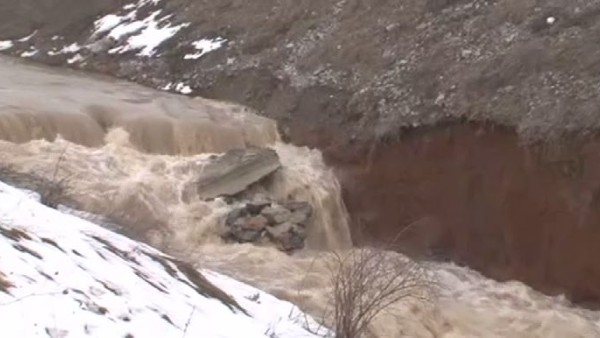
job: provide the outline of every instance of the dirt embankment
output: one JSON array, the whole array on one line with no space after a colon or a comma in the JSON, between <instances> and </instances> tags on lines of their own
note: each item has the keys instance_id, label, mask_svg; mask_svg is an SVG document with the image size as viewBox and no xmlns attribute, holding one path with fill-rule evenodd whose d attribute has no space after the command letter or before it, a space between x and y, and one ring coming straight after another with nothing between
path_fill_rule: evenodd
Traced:
<instances>
[{"instance_id":1,"label":"dirt embankment","mask_svg":"<svg viewBox=\"0 0 600 338\"><path fill-rule=\"evenodd\" d=\"M518 279L551 294L564 293L578 303L597 307L600 303L600 245L600 141L598 137L564 139L559 142L524 144L513 129L478 123L453 123L445 125L408 131L397 143L329 148L326 152L329 163L335 166L344 188L344 198L353 220L353 238L359 242L388 241L403 231L398 246L413 254L465 264L499 280Z\"/></svg>"},{"instance_id":2,"label":"dirt embankment","mask_svg":"<svg viewBox=\"0 0 600 338\"><path fill-rule=\"evenodd\" d=\"M180 81L189 86L190 94L238 102L253 107L278 120L288 140L322 148L344 184L346 202L355 222L355 240L385 240L412 224L403 243L405 249L467 264L499 279L517 278L549 292L565 292L580 302L600 302L600 265L595 262L600 246L600 204L597 190L600 186L600 145L593 134L600 125L600 5L598 1L546 0L378 0L190 1L186 0L138 1L115 3L97 0L90 7L66 22L88 22L87 26L56 25L50 16L31 27L39 33L3 52L17 56L34 45L38 53L31 57L40 62L65 65L68 56L45 53L75 42L83 48L71 66L122 77L157 88ZM121 54L84 50L95 41L93 21L109 13L121 14L128 3L142 3L136 15L142 16L159 9L173 25L188 23L174 37L161 44L154 57L141 57L134 51ZM0 14L4 6L12 6L12 13L2 20L0 39L14 39L31 32L5 33L29 14L10 0L0 0ZM223 47L192 61L184 57L194 39L226 39Z\"/></svg>"}]
</instances>

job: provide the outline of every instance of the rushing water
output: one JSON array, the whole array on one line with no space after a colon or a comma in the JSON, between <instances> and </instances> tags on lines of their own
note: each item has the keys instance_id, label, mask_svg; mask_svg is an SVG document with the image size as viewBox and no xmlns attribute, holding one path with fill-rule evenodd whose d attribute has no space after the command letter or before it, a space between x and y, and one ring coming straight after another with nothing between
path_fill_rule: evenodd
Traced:
<instances>
[{"instance_id":1,"label":"rushing water","mask_svg":"<svg viewBox=\"0 0 600 338\"><path fill-rule=\"evenodd\" d=\"M180 255L202 266L224 272L296 303L318 318L328 309L329 271L324 252L333 250L352 251L346 211L340 196L340 187L330 169L325 166L318 151L281 144L273 121L253 115L239 106L161 93L127 83L100 79L24 65L11 60L0 59L0 139L0 163L21 172L51 179L56 176L66 184L69 200L85 211L106 216L125 226L123 231L176 255ZM545 296L518 282L501 283L488 279L469 269L446 263L429 263L427 268L440 287L428 303L405 302L394 304L390 310L377 318L370 331L376 337L600 337L600 313L573 307L562 298ZM214 153L250 145L273 147L277 152L284 167L268 180L252 189L275 199L308 200L317 211L310 226L307 249L292 255L282 253L271 247L246 244L226 244L219 237L223 216L234 206L221 199L208 202L182 196ZM386 255L407 259L398 253L390 252Z\"/></svg>"}]
</instances>

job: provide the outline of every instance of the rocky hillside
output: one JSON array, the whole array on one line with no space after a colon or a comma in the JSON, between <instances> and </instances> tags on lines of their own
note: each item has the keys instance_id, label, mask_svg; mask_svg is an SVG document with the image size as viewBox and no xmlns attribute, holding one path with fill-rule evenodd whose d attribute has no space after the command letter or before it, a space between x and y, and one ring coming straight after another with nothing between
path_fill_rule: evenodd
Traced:
<instances>
[{"instance_id":1,"label":"rocky hillside","mask_svg":"<svg viewBox=\"0 0 600 338\"><path fill-rule=\"evenodd\" d=\"M298 142L311 142L298 135L335 123L336 131L325 129L332 137L370 139L396 135L400 127L428 124L457 117L493 121L514 126L529 136L544 136L600 126L598 107L598 60L600 28L600 5L597 1L469 0L358 1L354 0L245 2L241 1L134 0L128 1L94 0L83 5L76 1L47 0L43 2L2 0L0 4L0 41L4 41L3 52L53 64L65 64L131 79L151 86L181 91L185 93L235 101L257 108L284 123Z\"/></svg>"},{"instance_id":2,"label":"rocky hillside","mask_svg":"<svg viewBox=\"0 0 600 338\"><path fill-rule=\"evenodd\" d=\"M129 337L176 337L188 335L195 337L318 337L302 327L310 318L299 312L295 306L228 277L206 270L198 271L188 264L168 256L148 246L128 239L81 219L38 204L35 196L0 183L0 310L3 337Z\"/></svg>"}]
</instances>

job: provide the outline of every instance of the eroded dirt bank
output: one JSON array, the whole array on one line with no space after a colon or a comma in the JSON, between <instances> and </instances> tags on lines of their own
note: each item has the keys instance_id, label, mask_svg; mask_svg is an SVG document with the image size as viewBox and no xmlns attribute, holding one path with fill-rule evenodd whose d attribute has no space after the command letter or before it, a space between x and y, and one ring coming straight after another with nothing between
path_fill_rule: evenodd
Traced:
<instances>
[{"instance_id":1,"label":"eroded dirt bank","mask_svg":"<svg viewBox=\"0 0 600 338\"><path fill-rule=\"evenodd\" d=\"M345 201L354 221L353 234L355 242L388 241L409 226L401 236L399 247L414 254L449 260L468 265L498 280L518 279L548 293L565 293L576 302L596 305L600 298L600 265L597 260L600 254L600 143L597 137L591 137L532 144L525 144L512 129L492 125L458 122L407 131L394 142L363 145L329 146L325 151L328 162L335 166L344 189ZM294 137L311 143L332 141L297 132Z\"/></svg>"}]
</instances>

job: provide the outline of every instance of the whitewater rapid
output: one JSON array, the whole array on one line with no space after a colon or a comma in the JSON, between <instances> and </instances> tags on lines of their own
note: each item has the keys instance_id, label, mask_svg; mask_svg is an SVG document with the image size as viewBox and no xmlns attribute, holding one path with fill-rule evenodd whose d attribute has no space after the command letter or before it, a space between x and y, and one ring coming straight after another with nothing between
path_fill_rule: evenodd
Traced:
<instances>
[{"instance_id":1,"label":"whitewater rapid","mask_svg":"<svg viewBox=\"0 0 600 338\"><path fill-rule=\"evenodd\" d=\"M332 170L325 165L319 151L280 143L275 123L239 106L163 93L127 83L56 71L0 58L0 135L0 175L32 188L39 179L54 180L57 176L66 186L64 202L71 208L103 216L98 222L108 227L118 225L116 230L197 264L229 275L298 305L317 319L329 308L329 271L325 253L330 250L352 251L348 215L341 197L341 189ZM600 313L571 306L564 298L545 296L518 282L496 282L466 268L447 263L424 263L438 286L429 302L402 302L378 317L370 329L372 337L600 337ZM283 167L268 180L253 188L251 193L260 193L277 200L289 199L307 201L315 208L315 216L308 228L307 248L292 255L284 254L273 247L224 243L219 236L224 216L237 204L218 198L209 202L182 196L213 155L231 149L250 146L271 147L277 152ZM387 255L407 259L400 254L388 251Z\"/></svg>"}]
</instances>

